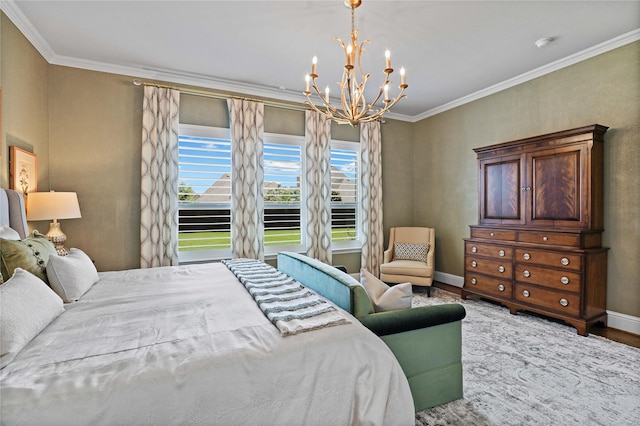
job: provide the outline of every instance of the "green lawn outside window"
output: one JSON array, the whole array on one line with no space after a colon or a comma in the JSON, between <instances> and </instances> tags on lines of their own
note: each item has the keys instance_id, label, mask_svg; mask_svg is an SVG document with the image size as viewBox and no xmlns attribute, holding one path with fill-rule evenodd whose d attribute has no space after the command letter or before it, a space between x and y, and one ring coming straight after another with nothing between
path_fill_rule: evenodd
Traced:
<instances>
[{"instance_id":1,"label":"green lawn outside window","mask_svg":"<svg viewBox=\"0 0 640 426\"><path fill-rule=\"evenodd\" d=\"M179 234L179 251L185 251L230 248L230 231L213 231L211 232L205 232L185 233ZM300 240L300 230L265 230L265 246L295 244L299 244ZM356 239L356 232L355 228L332 228L332 241L352 241Z\"/></svg>"}]
</instances>

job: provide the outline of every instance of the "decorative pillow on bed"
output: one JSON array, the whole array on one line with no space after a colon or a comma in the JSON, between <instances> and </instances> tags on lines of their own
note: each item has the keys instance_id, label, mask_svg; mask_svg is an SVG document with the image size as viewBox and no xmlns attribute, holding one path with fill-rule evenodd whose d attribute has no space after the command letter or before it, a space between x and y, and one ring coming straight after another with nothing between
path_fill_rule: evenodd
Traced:
<instances>
[{"instance_id":1,"label":"decorative pillow on bed","mask_svg":"<svg viewBox=\"0 0 640 426\"><path fill-rule=\"evenodd\" d=\"M14 241L19 240L21 239L19 233L7 225L1 225L0 228L0 238L8 240L12 240Z\"/></svg>"},{"instance_id":2,"label":"decorative pillow on bed","mask_svg":"<svg viewBox=\"0 0 640 426\"><path fill-rule=\"evenodd\" d=\"M98 274L94 264L91 260L82 250L75 248L71 248L67 256L50 256L46 269L50 287L63 299L64 303L76 301L98 281Z\"/></svg>"},{"instance_id":3,"label":"decorative pillow on bed","mask_svg":"<svg viewBox=\"0 0 640 426\"><path fill-rule=\"evenodd\" d=\"M17 231L14 230L7 225L0 225L0 255L2 251L2 244L1 240L4 239L6 240L17 241L21 239ZM2 274L2 269L0 266L0 284L4 283L4 278ZM2 264L2 259L0 259L0 264Z\"/></svg>"},{"instance_id":4,"label":"decorative pillow on bed","mask_svg":"<svg viewBox=\"0 0 640 426\"><path fill-rule=\"evenodd\" d=\"M34 231L29 237L23 240L17 241L8 240L4 239L0 241L2 245L2 249L0 254L1 272L4 277L11 277L15 269L19 267L28 271L47 283L46 266L50 255L57 255L54 244L47 237L37 231Z\"/></svg>"},{"instance_id":5,"label":"decorative pillow on bed","mask_svg":"<svg viewBox=\"0 0 640 426\"><path fill-rule=\"evenodd\" d=\"M2 333L0 333L0 368L4 368L24 347L52 321L64 311L63 302L44 282L28 272L20 268L16 268L12 278L0 286L0 323L2 327Z\"/></svg>"},{"instance_id":6,"label":"decorative pillow on bed","mask_svg":"<svg viewBox=\"0 0 640 426\"><path fill-rule=\"evenodd\" d=\"M361 269L361 283L365 288L374 306L375 312L380 312L411 308L412 296L412 287L411 283L397 284L391 287L386 284L364 269Z\"/></svg>"},{"instance_id":7,"label":"decorative pillow on bed","mask_svg":"<svg viewBox=\"0 0 640 426\"><path fill-rule=\"evenodd\" d=\"M394 260L413 260L427 263L427 256L430 247L430 243L408 243L394 242Z\"/></svg>"}]
</instances>

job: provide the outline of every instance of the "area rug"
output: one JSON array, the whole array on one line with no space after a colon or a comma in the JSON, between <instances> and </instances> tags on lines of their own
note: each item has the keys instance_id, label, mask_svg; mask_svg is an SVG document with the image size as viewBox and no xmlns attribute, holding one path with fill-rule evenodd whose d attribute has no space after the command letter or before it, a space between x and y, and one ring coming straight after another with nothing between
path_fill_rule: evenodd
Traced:
<instances>
[{"instance_id":1,"label":"area rug","mask_svg":"<svg viewBox=\"0 0 640 426\"><path fill-rule=\"evenodd\" d=\"M577 335L575 328L531 314L521 313L512 316L507 308L487 301L473 299L461 300L458 296L435 287L430 298L420 288L414 291L413 306L419 306L442 303L461 303L468 313L462 324L463 347L462 352L464 399L416 413L416 425L515 425L519 426L532 425L594 425L613 426L640 425L640 349L614 342L593 334L587 337Z\"/></svg>"}]
</instances>

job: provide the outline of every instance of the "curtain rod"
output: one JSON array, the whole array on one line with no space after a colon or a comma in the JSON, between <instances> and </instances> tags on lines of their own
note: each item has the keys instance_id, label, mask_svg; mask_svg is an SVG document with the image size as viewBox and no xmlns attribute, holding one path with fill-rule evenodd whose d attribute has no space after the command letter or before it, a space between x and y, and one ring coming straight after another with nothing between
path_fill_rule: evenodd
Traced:
<instances>
[{"instance_id":1,"label":"curtain rod","mask_svg":"<svg viewBox=\"0 0 640 426\"><path fill-rule=\"evenodd\" d=\"M214 90L200 89L196 89L189 87L154 83L143 81L139 79L134 79L132 83L136 86L150 86L167 89L177 90L184 94L198 96L207 97L217 99L237 99L256 102L261 102L265 104L263 105L299 111L311 110L310 108L293 102L289 102L273 100L268 100L239 95L230 93L220 92Z\"/></svg>"}]
</instances>

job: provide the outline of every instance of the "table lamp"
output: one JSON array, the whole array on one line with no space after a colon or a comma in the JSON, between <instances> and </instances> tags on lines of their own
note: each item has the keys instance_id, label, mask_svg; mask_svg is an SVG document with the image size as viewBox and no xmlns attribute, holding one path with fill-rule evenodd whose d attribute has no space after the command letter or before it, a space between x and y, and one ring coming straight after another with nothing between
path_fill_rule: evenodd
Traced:
<instances>
[{"instance_id":1,"label":"table lamp","mask_svg":"<svg viewBox=\"0 0 640 426\"><path fill-rule=\"evenodd\" d=\"M49 231L46 235L54 244L58 255L64 256L70 252L63 246L67 236L62 231L58 219L72 219L81 217L77 195L75 192L52 192L38 192L28 193L27 198L27 221L52 220Z\"/></svg>"}]
</instances>

